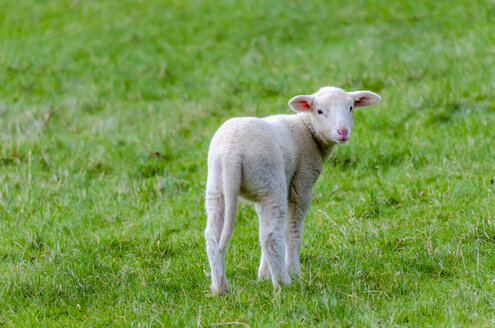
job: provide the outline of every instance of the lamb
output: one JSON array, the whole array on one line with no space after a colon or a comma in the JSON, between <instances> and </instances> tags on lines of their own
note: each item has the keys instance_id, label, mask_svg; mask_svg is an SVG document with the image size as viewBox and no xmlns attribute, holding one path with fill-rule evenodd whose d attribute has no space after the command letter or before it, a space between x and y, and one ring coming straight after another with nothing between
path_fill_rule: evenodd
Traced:
<instances>
[{"instance_id":1,"label":"lamb","mask_svg":"<svg viewBox=\"0 0 495 328\"><path fill-rule=\"evenodd\" d=\"M258 279L272 279L273 286L278 287L291 282L290 276L300 276L299 254L301 245L304 219L312 198L312 189L325 163L335 146L348 141L353 127L353 109L377 104L382 99L379 95L370 91L347 92L339 88L326 86L311 95L299 95L290 99L288 104L297 114L271 116L264 118L242 117L228 120L218 129L211 141L208 156L208 170L205 203L207 215L207 224L205 232L207 254L211 271L211 290L213 295L225 294L229 288L225 270L226 249L234 228L237 204L239 196L255 203L255 209L259 217L259 239L261 246L261 258L258 271Z\"/></svg>"}]
</instances>

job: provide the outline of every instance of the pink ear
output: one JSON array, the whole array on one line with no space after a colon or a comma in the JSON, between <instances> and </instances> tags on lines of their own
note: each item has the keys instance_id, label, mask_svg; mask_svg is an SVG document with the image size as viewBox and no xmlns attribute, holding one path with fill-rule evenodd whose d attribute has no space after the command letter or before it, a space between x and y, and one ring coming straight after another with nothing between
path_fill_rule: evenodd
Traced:
<instances>
[{"instance_id":1,"label":"pink ear","mask_svg":"<svg viewBox=\"0 0 495 328\"><path fill-rule=\"evenodd\" d=\"M354 100L354 106L357 107L365 107L374 105L380 102L381 98L379 95L370 91L356 91L352 92L348 92Z\"/></svg>"},{"instance_id":2,"label":"pink ear","mask_svg":"<svg viewBox=\"0 0 495 328\"><path fill-rule=\"evenodd\" d=\"M309 111L311 108L312 104L314 100L313 96L304 95L300 95L291 99L288 104L294 111L298 112L302 112Z\"/></svg>"}]
</instances>

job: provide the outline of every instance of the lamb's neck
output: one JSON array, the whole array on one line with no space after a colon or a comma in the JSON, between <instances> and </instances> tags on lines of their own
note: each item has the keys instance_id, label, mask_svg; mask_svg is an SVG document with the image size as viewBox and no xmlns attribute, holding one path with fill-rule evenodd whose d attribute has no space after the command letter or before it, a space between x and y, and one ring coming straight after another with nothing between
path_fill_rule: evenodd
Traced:
<instances>
[{"instance_id":1,"label":"lamb's neck","mask_svg":"<svg viewBox=\"0 0 495 328\"><path fill-rule=\"evenodd\" d=\"M320 136L314 128L311 119L310 115L306 115L302 114L302 120L314 143L322 159L322 162L325 163L333 150L336 144L334 141L326 140Z\"/></svg>"}]
</instances>

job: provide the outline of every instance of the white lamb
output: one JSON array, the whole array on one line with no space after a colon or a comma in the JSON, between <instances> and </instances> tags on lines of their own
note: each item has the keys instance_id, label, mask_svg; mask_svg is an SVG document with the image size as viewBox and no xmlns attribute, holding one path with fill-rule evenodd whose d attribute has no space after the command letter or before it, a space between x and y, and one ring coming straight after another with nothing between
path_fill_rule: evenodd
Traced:
<instances>
[{"instance_id":1,"label":"white lamb","mask_svg":"<svg viewBox=\"0 0 495 328\"><path fill-rule=\"evenodd\" d=\"M377 104L382 98L374 92L366 91L347 92L337 87L323 87L312 95L299 95L289 100L289 106L299 114L270 116L265 118L242 117L228 120L218 130L213 137L210 145L208 157L208 171L205 206L207 213L207 224L205 232L206 245L212 280L211 290L214 295L222 294L228 291L228 282L226 278L225 265L226 248L234 228L238 196L255 202L255 208L259 218L259 236L261 247L261 259L258 272L258 279L267 279L271 276L274 287L291 283L290 275L300 275L299 256L304 218L311 201L313 186L319 176L323 166L336 144L344 143L349 139L353 125L353 108L364 107Z\"/></svg>"}]
</instances>

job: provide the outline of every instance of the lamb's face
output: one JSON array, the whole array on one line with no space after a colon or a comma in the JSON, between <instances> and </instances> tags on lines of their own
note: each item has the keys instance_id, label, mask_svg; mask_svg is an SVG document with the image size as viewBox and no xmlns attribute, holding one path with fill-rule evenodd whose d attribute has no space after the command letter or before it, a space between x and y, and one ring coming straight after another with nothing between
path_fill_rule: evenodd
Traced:
<instances>
[{"instance_id":1,"label":"lamb's face","mask_svg":"<svg viewBox=\"0 0 495 328\"><path fill-rule=\"evenodd\" d=\"M311 116L312 124L316 132L321 138L330 142L339 143L344 143L349 139L353 125L353 113L355 108L371 106L377 103L381 100L381 96L369 91L363 91L347 92L339 88L331 87L325 87L318 90L314 95L303 95L292 98L289 102L289 106L294 110L298 112L308 112Z\"/></svg>"},{"instance_id":2,"label":"lamb's face","mask_svg":"<svg viewBox=\"0 0 495 328\"><path fill-rule=\"evenodd\" d=\"M350 137L354 122L353 121L353 114L354 100L345 92L340 93L328 94L318 97L316 97L313 103L313 109L311 112L312 122L316 132L320 135L322 139L332 141L336 143L345 143Z\"/></svg>"}]
</instances>

